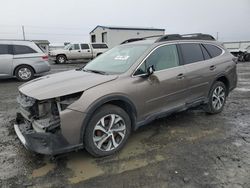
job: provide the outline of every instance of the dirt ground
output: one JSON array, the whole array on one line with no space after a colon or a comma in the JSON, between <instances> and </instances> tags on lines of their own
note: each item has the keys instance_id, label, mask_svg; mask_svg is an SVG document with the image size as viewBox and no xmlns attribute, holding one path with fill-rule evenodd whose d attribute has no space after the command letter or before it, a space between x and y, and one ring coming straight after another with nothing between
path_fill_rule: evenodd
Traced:
<instances>
[{"instance_id":1,"label":"dirt ground","mask_svg":"<svg viewBox=\"0 0 250 188\"><path fill-rule=\"evenodd\" d=\"M215 115L208 115L200 109L193 109L164 118L153 122L141 128L134 132L123 150L116 155L104 158L94 158L85 151L74 152L62 155L55 158L35 154L26 150L21 144L14 132L13 126L13 122L17 108L16 100L17 92L17 87L22 84L13 79L0 80L0 187L105 187L109 188L118 187L178 187L200 188L205 187L246 188L250 188L250 62L246 62L238 64L238 71L239 79L238 86L229 96L224 110L221 114ZM83 66L79 64L56 65L52 65L52 73Z\"/></svg>"}]
</instances>

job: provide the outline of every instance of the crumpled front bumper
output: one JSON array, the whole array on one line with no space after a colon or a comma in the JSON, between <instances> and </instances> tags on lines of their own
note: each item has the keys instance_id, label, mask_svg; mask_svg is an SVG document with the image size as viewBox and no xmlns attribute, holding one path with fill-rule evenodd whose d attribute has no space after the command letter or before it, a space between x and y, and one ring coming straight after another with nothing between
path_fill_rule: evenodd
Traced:
<instances>
[{"instance_id":1,"label":"crumpled front bumper","mask_svg":"<svg viewBox=\"0 0 250 188\"><path fill-rule=\"evenodd\" d=\"M61 134L62 133L43 133L34 131L28 123L24 122L17 121L14 125L14 129L16 133L16 134L23 145L29 150L33 151L37 153L48 155L56 155L61 153L65 153L70 151L83 148L83 144L77 145L70 145L67 141Z\"/></svg>"}]
</instances>

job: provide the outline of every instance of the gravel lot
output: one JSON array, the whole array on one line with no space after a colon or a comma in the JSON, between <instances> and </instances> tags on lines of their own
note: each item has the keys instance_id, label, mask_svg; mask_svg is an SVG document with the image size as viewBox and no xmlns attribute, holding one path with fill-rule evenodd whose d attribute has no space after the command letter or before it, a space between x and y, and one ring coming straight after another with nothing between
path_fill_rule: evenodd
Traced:
<instances>
[{"instance_id":1,"label":"gravel lot","mask_svg":"<svg viewBox=\"0 0 250 188\"><path fill-rule=\"evenodd\" d=\"M22 84L14 79L0 80L0 187L106 187L110 188L115 187L195 187L199 188L203 187L250 188L250 182L250 62L247 62L238 64L238 69L239 81L238 86L230 95L224 110L221 114L215 115L208 115L199 109L193 109L164 118L153 122L141 128L132 134L126 146L121 152L116 155L104 158L93 158L87 152L83 151L74 152L62 155L55 158L35 154L26 150L21 144L14 133L13 126L17 105L15 100L17 95L17 87ZM51 73L67 70L82 66L82 63L73 63L62 65L52 65Z\"/></svg>"}]
</instances>

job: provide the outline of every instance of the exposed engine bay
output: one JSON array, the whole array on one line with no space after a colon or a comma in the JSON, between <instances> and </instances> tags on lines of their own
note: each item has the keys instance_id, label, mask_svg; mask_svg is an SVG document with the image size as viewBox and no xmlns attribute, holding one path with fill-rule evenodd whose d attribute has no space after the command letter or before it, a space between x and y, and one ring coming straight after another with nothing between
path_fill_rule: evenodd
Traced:
<instances>
[{"instance_id":1,"label":"exposed engine bay","mask_svg":"<svg viewBox=\"0 0 250 188\"><path fill-rule=\"evenodd\" d=\"M72 95L60 97L53 99L49 99L40 101L33 98L25 95L21 93L20 92L18 98L17 96L17 101L20 105L19 112L21 116L22 116L26 124L30 125L34 130L34 131L39 132L50 132L54 133L60 130L60 112L64 110L81 96L81 93L77 93Z\"/></svg>"}]
</instances>

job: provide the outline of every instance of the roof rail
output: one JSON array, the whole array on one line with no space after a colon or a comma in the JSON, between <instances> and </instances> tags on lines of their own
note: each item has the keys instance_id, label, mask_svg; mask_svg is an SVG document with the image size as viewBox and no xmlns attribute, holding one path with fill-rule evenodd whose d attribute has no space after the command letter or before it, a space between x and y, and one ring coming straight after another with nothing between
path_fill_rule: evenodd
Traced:
<instances>
[{"instance_id":1,"label":"roof rail","mask_svg":"<svg viewBox=\"0 0 250 188\"><path fill-rule=\"evenodd\" d=\"M18 39L0 39L0 41L30 41L32 40L28 40Z\"/></svg>"},{"instance_id":2,"label":"roof rail","mask_svg":"<svg viewBox=\"0 0 250 188\"><path fill-rule=\"evenodd\" d=\"M124 44L137 41L149 39L150 38L161 37L164 35L151 35L153 36L149 36L140 38L131 38L126 40L119 44Z\"/></svg>"},{"instance_id":3,"label":"roof rail","mask_svg":"<svg viewBox=\"0 0 250 188\"><path fill-rule=\"evenodd\" d=\"M194 33L192 34L183 34L185 35L175 34L165 35L157 39L155 42L171 41L174 40L215 40L215 39L212 35L199 33Z\"/></svg>"}]
</instances>

